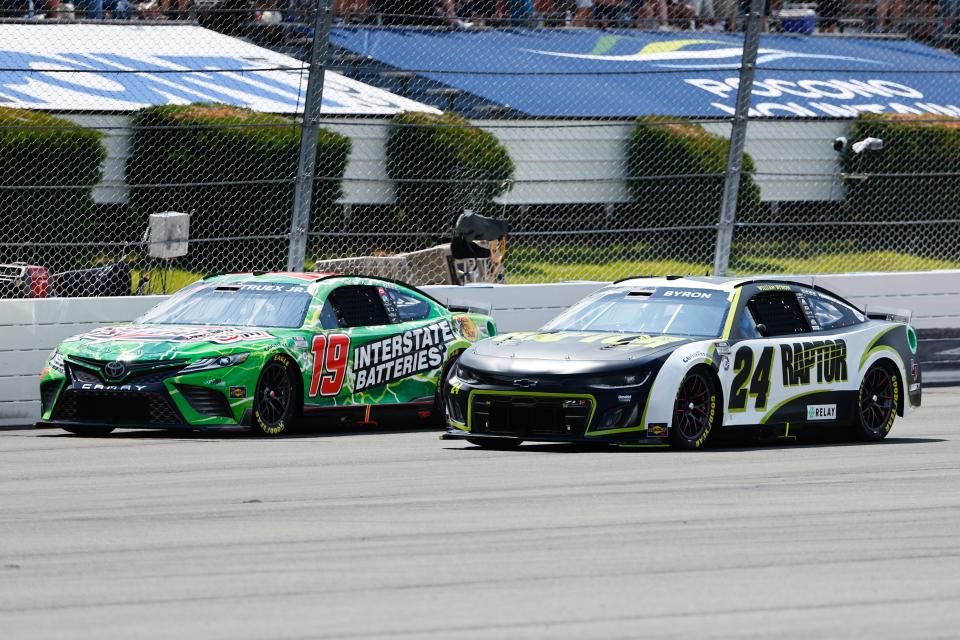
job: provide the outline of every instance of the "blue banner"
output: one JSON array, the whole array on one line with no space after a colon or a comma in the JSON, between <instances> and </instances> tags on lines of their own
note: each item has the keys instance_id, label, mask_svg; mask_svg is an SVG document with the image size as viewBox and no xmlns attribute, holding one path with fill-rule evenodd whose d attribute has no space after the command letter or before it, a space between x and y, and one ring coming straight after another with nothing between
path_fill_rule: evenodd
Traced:
<instances>
[{"instance_id":1,"label":"blue banner","mask_svg":"<svg viewBox=\"0 0 960 640\"><path fill-rule=\"evenodd\" d=\"M537 117L628 117L654 114L693 117L722 117L733 113L743 41L742 34L704 33L653 33L630 30L556 29L533 30L519 29L456 32L371 28L334 28L332 43L398 69L411 70L426 78ZM751 114L760 117L854 117L860 112L960 115L960 57L907 40L785 35L762 35Z\"/></svg>"}]
</instances>

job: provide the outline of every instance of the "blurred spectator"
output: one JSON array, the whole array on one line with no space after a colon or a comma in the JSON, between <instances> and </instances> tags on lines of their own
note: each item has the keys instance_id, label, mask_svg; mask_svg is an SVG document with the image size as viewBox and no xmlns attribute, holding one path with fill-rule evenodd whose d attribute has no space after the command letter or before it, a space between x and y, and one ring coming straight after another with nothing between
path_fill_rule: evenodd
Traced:
<instances>
[{"instance_id":1,"label":"blurred spectator","mask_svg":"<svg viewBox=\"0 0 960 640\"><path fill-rule=\"evenodd\" d=\"M42 0L11 0L0 0L0 18L32 18L36 16L39 11L42 11Z\"/></svg>"},{"instance_id":2,"label":"blurred spectator","mask_svg":"<svg viewBox=\"0 0 960 640\"><path fill-rule=\"evenodd\" d=\"M572 26L579 27L584 27L588 25L588 21L591 19L593 7L593 0L576 0L576 11L573 18Z\"/></svg>"},{"instance_id":3,"label":"blurred spectator","mask_svg":"<svg viewBox=\"0 0 960 640\"><path fill-rule=\"evenodd\" d=\"M372 0L371 12L379 14L379 21L385 25L446 25L457 24L458 20L453 0Z\"/></svg>"},{"instance_id":4,"label":"blurred spectator","mask_svg":"<svg viewBox=\"0 0 960 640\"><path fill-rule=\"evenodd\" d=\"M667 0L631 0L630 12L633 19L633 24L640 29L652 29L657 27L661 30L673 30L669 25L669 20Z\"/></svg>"},{"instance_id":5,"label":"blurred spectator","mask_svg":"<svg viewBox=\"0 0 960 640\"><path fill-rule=\"evenodd\" d=\"M714 4L714 0L691 0L690 5L693 11L697 26L702 27L708 20L711 24L715 19Z\"/></svg>"},{"instance_id":6,"label":"blurred spectator","mask_svg":"<svg viewBox=\"0 0 960 640\"><path fill-rule=\"evenodd\" d=\"M667 0L667 11L669 22L668 26L670 30L675 30L683 27L692 25L695 14L693 6L688 2L684 0Z\"/></svg>"},{"instance_id":7,"label":"blurred spectator","mask_svg":"<svg viewBox=\"0 0 960 640\"><path fill-rule=\"evenodd\" d=\"M75 17L79 19L94 20L101 20L107 17L114 19L128 19L131 14L132 6L125 0L73 0L75 13Z\"/></svg>"},{"instance_id":8,"label":"blurred spectator","mask_svg":"<svg viewBox=\"0 0 960 640\"><path fill-rule=\"evenodd\" d=\"M714 13L717 26L721 27L727 31L732 32L737 30L737 20L739 16L739 4L738 0L714 0Z\"/></svg>"},{"instance_id":9,"label":"blurred spectator","mask_svg":"<svg viewBox=\"0 0 960 640\"><path fill-rule=\"evenodd\" d=\"M507 0L507 8L510 26L520 26L531 27L535 26L536 19L534 11L533 0Z\"/></svg>"},{"instance_id":10,"label":"blurred spectator","mask_svg":"<svg viewBox=\"0 0 960 640\"><path fill-rule=\"evenodd\" d=\"M484 26L494 18L496 14L496 0L465 0L460 3L457 13L460 17L473 23L478 26Z\"/></svg>"},{"instance_id":11,"label":"blurred spectator","mask_svg":"<svg viewBox=\"0 0 960 640\"><path fill-rule=\"evenodd\" d=\"M624 0L595 0L593 11L594 25L604 29L619 26L625 10Z\"/></svg>"},{"instance_id":12,"label":"blurred spectator","mask_svg":"<svg viewBox=\"0 0 960 640\"><path fill-rule=\"evenodd\" d=\"M816 11L818 20L818 27L821 32L835 32L838 28L838 19L842 16L844 8L843 0L818 0L816 7Z\"/></svg>"},{"instance_id":13,"label":"blurred spectator","mask_svg":"<svg viewBox=\"0 0 960 640\"><path fill-rule=\"evenodd\" d=\"M960 8L960 0L939 0L939 20L937 29L937 33L949 33L957 31L957 25L956 20L958 16L958 8Z\"/></svg>"},{"instance_id":14,"label":"blurred spectator","mask_svg":"<svg viewBox=\"0 0 960 640\"><path fill-rule=\"evenodd\" d=\"M333 5L334 15L342 18L348 22L359 21L363 21L368 13L368 4L367 0L334 0ZM274 1L269 3L258 3L258 9L267 9L272 10L276 9Z\"/></svg>"},{"instance_id":15,"label":"blurred spectator","mask_svg":"<svg viewBox=\"0 0 960 640\"><path fill-rule=\"evenodd\" d=\"M882 33L885 32L895 33L899 31L899 23L903 15L903 0L877 0L876 8L876 15L877 19L875 31Z\"/></svg>"}]
</instances>

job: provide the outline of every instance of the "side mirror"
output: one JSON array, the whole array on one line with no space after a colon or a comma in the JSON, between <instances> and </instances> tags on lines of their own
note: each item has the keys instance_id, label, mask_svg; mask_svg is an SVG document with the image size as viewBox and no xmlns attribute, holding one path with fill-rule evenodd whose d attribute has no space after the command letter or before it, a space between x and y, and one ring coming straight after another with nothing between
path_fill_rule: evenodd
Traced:
<instances>
[{"instance_id":1,"label":"side mirror","mask_svg":"<svg viewBox=\"0 0 960 640\"><path fill-rule=\"evenodd\" d=\"M767 327L766 325L762 323L758 323L756 326L758 332L761 336L766 337L767 335Z\"/></svg>"}]
</instances>

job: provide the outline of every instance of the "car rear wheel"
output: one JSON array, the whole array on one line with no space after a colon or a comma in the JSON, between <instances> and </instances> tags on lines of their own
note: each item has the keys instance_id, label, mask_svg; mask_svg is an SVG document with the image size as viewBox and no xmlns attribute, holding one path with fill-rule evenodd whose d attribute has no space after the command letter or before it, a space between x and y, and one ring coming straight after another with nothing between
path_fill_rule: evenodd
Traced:
<instances>
[{"instance_id":1,"label":"car rear wheel","mask_svg":"<svg viewBox=\"0 0 960 640\"><path fill-rule=\"evenodd\" d=\"M702 368L694 368L685 376L677 392L670 432L671 443L678 448L689 450L700 448L707 440L713 427L717 413L718 395L714 379Z\"/></svg>"},{"instance_id":2,"label":"car rear wheel","mask_svg":"<svg viewBox=\"0 0 960 640\"><path fill-rule=\"evenodd\" d=\"M303 400L297 397L299 390L296 380L296 373L288 356L280 354L271 357L263 367L255 392L253 410L253 425L255 430L262 435L276 436L281 434L289 427L297 413L298 403Z\"/></svg>"},{"instance_id":3,"label":"car rear wheel","mask_svg":"<svg viewBox=\"0 0 960 640\"><path fill-rule=\"evenodd\" d=\"M64 430L75 435L83 437L102 437L108 435L114 431L114 427L104 426L74 426L70 427L63 427Z\"/></svg>"},{"instance_id":4,"label":"car rear wheel","mask_svg":"<svg viewBox=\"0 0 960 640\"><path fill-rule=\"evenodd\" d=\"M857 411L853 422L853 436L864 441L878 441L884 439L892 427L896 417L899 389L897 377L890 368L880 363L876 363L868 369L862 380L859 391Z\"/></svg>"},{"instance_id":5,"label":"car rear wheel","mask_svg":"<svg viewBox=\"0 0 960 640\"><path fill-rule=\"evenodd\" d=\"M518 439L500 438L467 438L467 442L476 446L483 448L497 450L512 450L517 448L521 445L523 441Z\"/></svg>"}]
</instances>

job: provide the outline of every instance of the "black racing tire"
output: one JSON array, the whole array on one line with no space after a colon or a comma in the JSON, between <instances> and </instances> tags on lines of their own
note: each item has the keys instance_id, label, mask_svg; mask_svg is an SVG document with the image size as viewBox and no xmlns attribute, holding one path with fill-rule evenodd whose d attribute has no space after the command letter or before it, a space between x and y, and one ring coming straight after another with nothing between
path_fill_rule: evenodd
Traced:
<instances>
[{"instance_id":1,"label":"black racing tire","mask_svg":"<svg viewBox=\"0 0 960 640\"><path fill-rule=\"evenodd\" d=\"M115 427L105 426L72 426L70 427L62 427L63 430L80 437L103 437L108 435L114 431Z\"/></svg>"},{"instance_id":2,"label":"black racing tire","mask_svg":"<svg viewBox=\"0 0 960 640\"><path fill-rule=\"evenodd\" d=\"M496 450L513 450L517 448L524 442L520 439L502 438L489 438L478 437L466 439L469 443L482 448Z\"/></svg>"},{"instance_id":3,"label":"black racing tire","mask_svg":"<svg viewBox=\"0 0 960 640\"><path fill-rule=\"evenodd\" d=\"M851 427L852 435L856 440L871 442L880 441L886 437L893 425L897 414L900 390L898 374L888 365L878 362L869 368L861 381L855 413Z\"/></svg>"},{"instance_id":4,"label":"black racing tire","mask_svg":"<svg viewBox=\"0 0 960 640\"><path fill-rule=\"evenodd\" d=\"M297 378L298 374L290 357L284 354L275 354L268 359L261 370L254 396L252 425L256 434L268 436L278 436L289 428L298 414L303 400Z\"/></svg>"},{"instance_id":5,"label":"black racing tire","mask_svg":"<svg viewBox=\"0 0 960 640\"><path fill-rule=\"evenodd\" d=\"M720 398L715 380L705 367L696 367L688 372L681 383L676 396L669 438L672 445L682 450L693 450L701 448L707 441L717 421L719 413Z\"/></svg>"}]
</instances>

